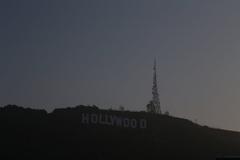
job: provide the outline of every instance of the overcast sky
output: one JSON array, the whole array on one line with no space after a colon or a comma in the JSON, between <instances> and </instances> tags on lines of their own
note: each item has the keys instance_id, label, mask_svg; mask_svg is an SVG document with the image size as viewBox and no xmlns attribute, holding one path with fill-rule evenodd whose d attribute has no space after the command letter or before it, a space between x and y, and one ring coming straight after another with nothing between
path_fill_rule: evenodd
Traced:
<instances>
[{"instance_id":1,"label":"overcast sky","mask_svg":"<svg viewBox=\"0 0 240 160\"><path fill-rule=\"evenodd\" d=\"M163 111L167 110L174 116L187 118L204 125L240 131L240 21L240 1L236 0L84 0L0 0L0 105L13 104L36 108L43 108L51 112L54 108L73 106L80 104L94 104L106 109L111 107L117 109L120 104L129 110L145 110L145 106L151 98L152 76L152 71L154 56L157 60L158 82L161 102Z\"/></svg>"}]
</instances>

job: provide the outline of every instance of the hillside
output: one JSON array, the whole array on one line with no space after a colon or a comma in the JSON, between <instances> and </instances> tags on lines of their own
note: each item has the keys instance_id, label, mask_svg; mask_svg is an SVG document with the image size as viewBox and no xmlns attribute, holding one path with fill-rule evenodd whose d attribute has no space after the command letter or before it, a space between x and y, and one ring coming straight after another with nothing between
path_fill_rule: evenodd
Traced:
<instances>
[{"instance_id":1,"label":"hillside","mask_svg":"<svg viewBox=\"0 0 240 160\"><path fill-rule=\"evenodd\" d=\"M0 108L0 122L1 130L0 134L1 148L1 157L11 159L17 159L21 158L28 159L85 159L113 160L134 159L140 160L147 159L200 159L213 159L224 156L235 156L240 155L240 133L206 127L195 124L188 120L163 115L159 115L142 112L116 111L112 110L101 110L96 107L86 106L79 106L71 108L57 109L48 114L45 110L38 110L11 105Z\"/></svg>"}]
</instances>

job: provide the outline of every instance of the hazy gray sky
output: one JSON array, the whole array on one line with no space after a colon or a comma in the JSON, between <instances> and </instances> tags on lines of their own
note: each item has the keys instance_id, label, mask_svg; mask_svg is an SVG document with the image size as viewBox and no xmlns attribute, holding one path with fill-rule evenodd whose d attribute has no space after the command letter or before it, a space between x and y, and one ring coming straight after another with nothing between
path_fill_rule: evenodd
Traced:
<instances>
[{"instance_id":1,"label":"hazy gray sky","mask_svg":"<svg viewBox=\"0 0 240 160\"><path fill-rule=\"evenodd\" d=\"M121 105L130 110L145 110L145 106L151 98L153 58L157 57L159 88L160 96L163 111L169 110L172 115L193 120L197 119L200 124L240 131L240 52L240 1L236 0L127 0L31 0L0 0L0 90L0 105L14 104L37 108L43 108L50 111L57 107L74 106L80 104L94 104L104 108L117 108Z\"/></svg>"}]
</instances>

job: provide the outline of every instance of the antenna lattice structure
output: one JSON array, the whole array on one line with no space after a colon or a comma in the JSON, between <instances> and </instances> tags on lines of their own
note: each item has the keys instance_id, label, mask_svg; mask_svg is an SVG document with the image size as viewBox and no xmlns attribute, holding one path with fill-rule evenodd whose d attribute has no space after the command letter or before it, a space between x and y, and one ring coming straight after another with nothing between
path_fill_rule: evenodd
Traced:
<instances>
[{"instance_id":1,"label":"antenna lattice structure","mask_svg":"<svg viewBox=\"0 0 240 160\"><path fill-rule=\"evenodd\" d=\"M147 106L147 111L149 112L161 114L161 108L159 96L158 90L157 79L157 74L156 63L156 59L154 60L153 73L153 79L152 94L152 99L148 105Z\"/></svg>"}]
</instances>

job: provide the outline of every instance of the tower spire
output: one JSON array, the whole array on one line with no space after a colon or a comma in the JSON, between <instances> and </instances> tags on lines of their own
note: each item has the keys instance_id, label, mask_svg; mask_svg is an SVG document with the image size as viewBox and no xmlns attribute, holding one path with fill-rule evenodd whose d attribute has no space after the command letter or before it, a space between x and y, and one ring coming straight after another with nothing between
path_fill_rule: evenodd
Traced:
<instances>
[{"instance_id":1,"label":"tower spire","mask_svg":"<svg viewBox=\"0 0 240 160\"><path fill-rule=\"evenodd\" d=\"M148 105L147 106L148 113L149 112L161 114L161 107L160 103L158 90L157 79L157 69L156 58L154 59L153 72L153 79L152 94L152 99Z\"/></svg>"},{"instance_id":2,"label":"tower spire","mask_svg":"<svg viewBox=\"0 0 240 160\"><path fill-rule=\"evenodd\" d=\"M153 80L152 95L152 100L155 107L156 113L162 114L161 113L161 108L160 103L158 90L157 79L157 75L156 62L156 58L154 59L154 63L153 72L154 70L153 76Z\"/></svg>"}]
</instances>

